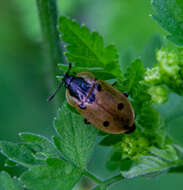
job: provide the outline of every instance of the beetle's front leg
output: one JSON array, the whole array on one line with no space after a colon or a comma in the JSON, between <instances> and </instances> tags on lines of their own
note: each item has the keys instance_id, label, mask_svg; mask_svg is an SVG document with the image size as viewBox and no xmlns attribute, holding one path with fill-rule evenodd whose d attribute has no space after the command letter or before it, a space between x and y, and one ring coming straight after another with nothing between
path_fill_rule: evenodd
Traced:
<instances>
[{"instance_id":1,"label":"beetle's front leg","mask_svg":"<svg viewBox=\"0 0 183 190\"><path fill-rule=\"evenodd\" d=\"M82 104L79 104L79 107L82 109L86 109L86 105L84 103L80 103Z\"/></svg>"}]
</instances>

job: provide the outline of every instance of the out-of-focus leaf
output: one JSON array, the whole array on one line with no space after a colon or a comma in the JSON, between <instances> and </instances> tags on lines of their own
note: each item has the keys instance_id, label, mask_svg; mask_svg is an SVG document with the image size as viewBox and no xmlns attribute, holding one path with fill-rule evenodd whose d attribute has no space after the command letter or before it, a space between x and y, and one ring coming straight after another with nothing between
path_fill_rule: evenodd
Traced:
<instances>
[{"instance_id":1,"label":"out-of-focus leaf","mask_svg":"<svg viewBox=\"0 0 183 190\"><path fill-rule=\"evenodd\" d=\"M172 41L179 46L183 46L183 14L182 16L183 8L183 1L181 0L151 0L152 5L156 13L153 16L153 17L164 29L170 33L170 34L168 37L168 39Z\"/></svg>"},{"instance_id":2,"label":"out-of-focus leaf","mask_svg":"<svg viewBox=\"0 0 183 190\"><path fill-rule=\"evenodd\" d=\"M83 118L79 115L71 112L69 108L68 109L67 104L64 104L61 109L59 109L57 118L56 119L54 123L55 128L59 136L55 137L54 138L54 142L57 148L62 154L65 158L69 160L79 167L83 168L85 167L87 163L94 146L98 132L98 130L92 126L90 125L85 125L83 121Z\"/></svg>"},{"instance_id":3,"label":"out-of-focus leaf","mask_svg":"<svg viewBox=\"0 0 183 190\"><path fill-rule=\"evenodd\" d=\"M27 188L31 189L40 190L71 190L76 183L77 183L82 175L81 171L70 164L65 162L62 160L54 158L49 158L51 159L47 159L47 165L37 166L35 166L31 168L21 176L21 179Z\"/></svg>"},{"instance_id":4,"label":"out-of-focus leaf","mask_svg":"<svg viewBox=\"0 0 183 190\"><path fill-rule=\"evenodd\" d=\"M19 184L17 180L12 178L8 175L9 174L5 172L1 172L0 175L0 190L23 190L23 187Z\"/></svg>"}]
</instances>

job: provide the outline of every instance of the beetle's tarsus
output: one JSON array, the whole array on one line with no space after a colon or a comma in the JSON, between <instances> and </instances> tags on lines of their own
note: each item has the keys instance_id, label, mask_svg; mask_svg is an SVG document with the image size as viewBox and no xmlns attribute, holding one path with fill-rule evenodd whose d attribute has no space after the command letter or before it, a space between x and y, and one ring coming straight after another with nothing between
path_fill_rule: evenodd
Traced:
<instances>
[{"instance_id":1,"label":"beetle's tarsus","mask_svg":"<svg viewBox=\"0 0 183 190\"><path fill-rule=\"evenodd\" d=\"M126 92L122 93L127 97L130 95Z\"/></svg>"},{"instance_id":2,"label":"beetle's tarsus","mask_svg":"<svg viewBox=\"0 0 183 190\"><path fill-rule=\"evenodd\" d=\"M91 124L85 117L84 122L84 123L88 125Z\"/></svg>"}]
</instances>

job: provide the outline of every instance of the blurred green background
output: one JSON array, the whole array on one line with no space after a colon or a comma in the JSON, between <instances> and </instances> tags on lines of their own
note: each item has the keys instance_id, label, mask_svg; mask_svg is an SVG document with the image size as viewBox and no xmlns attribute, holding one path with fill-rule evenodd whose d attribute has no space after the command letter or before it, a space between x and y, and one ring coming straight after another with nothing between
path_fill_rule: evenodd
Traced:
<instances>
[{"instance_id":1,"label":"blurred green background","mask_svg":"<svg viewBox=\"0 0 183 190\"><path fill-rule=\"evenodd\" d=\"M16 0L1 1L0 12L0 104L0 140L19 141L18 137L18 133L23 131L37 133L44 135L50 138L54 133L52 125L53 119L56 114L56 106L52 103L47 103L46 99L52 93L49 81L50 71L46 68L38 15L35 0L24 1ZM90 28L99 32L104 38L106 44L112 43L117 46L120 57L120 64L124 71L132 60L137 57L141 57L146 67L150 67L156 63L155 57L155 53L163 44L163 40L164 32L152 19L149 15L153 12L149 1L145 0L62 0L58 0L58 9L60 15L66 15L76 19L81 23L85 23ZM140 190L155 190L163 189L170 190L175 188L179 190L183 185L182 174L167 174L156 177L150 178L137 178L130 180L125 180L110 187L111 190L125 189L129 190L133 189ZM183 129L182 125L183 121L183 103L182 98L174 94L170 94L169 100L166 104L156 107L167 120L167 130L176 141L180 143L183 142ZM107 178L119 171L111 173L105 167L105 163L109 153L109 148L105 148L97 146L94 152L88 168L94 173L102 178ZM87 189L91 185L84 180L83 187L79 186L75 189Z\"/></svg>"}]
</instances>

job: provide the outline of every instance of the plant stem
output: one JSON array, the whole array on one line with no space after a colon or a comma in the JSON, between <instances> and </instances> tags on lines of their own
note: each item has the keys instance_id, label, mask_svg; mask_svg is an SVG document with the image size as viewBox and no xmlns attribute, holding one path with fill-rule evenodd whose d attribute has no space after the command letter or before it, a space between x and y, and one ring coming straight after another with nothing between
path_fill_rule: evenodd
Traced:
<instances>
[{"instance_id":1,"label":"plant stem","mask_svg":"<svg viewBox=\"0 0 183 190\"><path fill-rule=\"evenodd\" d=\"M99 179L95 176L89 172L87 171L86 170L84 174L94 181L96 184L106 186L106 187L111 185L112 184L117 182L123 179L124 177L120 174L112 177L104 181L103 181Z\"/></svg>"},{"instance_id":2,"label":"plant stem","mask_svg":"<svg viewBox=\"0 0 183 190\"><path fill-rule=\"evenodd\" d=\"M49 88L50 86L51 91L55 90L56 86L56 76L58 73L56 67L57 69L57 64L61 62L63 63L64 62L64 58L62 50L61 43L59 38L59 34L57 28L57 9L56 0L36 0L40 21L42 32L43 39L44 43L44 56L45 58L44 63L45 75L48 82Z\"/></svg>"},{"instance_id":3,"label":"plant stem","mask_svg":"<svg viewBox=\"0 0 183 190\"><path fill-rule=\"evenodd\" d=\"M108 179L103 182L104 185L108 186L112 184L117 182L118 181L122 180L124 177L120 174L115 176L114 176Z\"/></svg>"},{"instance_id":4,"label":"plant stem","mask_svg":"<svg viewBox=\"0 0 183 190\"><path fill-rule=\"evenodd\" d=\"M89 172L87 171L85 171L84 174L94 181L96 184L102 184L103 182L95 176Z\"/></svg>"}]
</instances>

